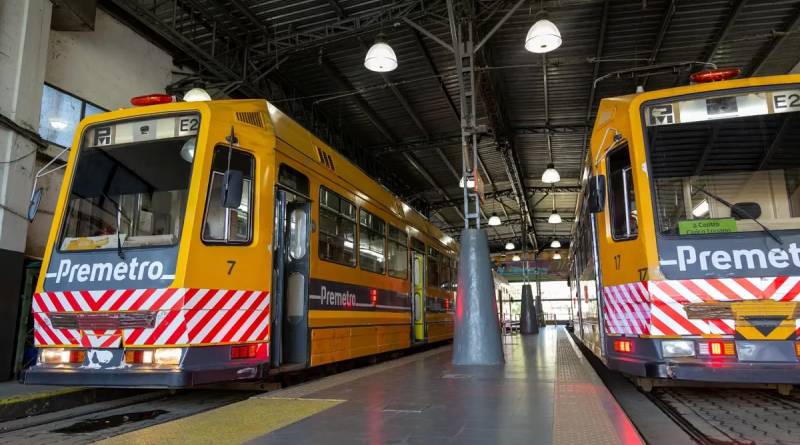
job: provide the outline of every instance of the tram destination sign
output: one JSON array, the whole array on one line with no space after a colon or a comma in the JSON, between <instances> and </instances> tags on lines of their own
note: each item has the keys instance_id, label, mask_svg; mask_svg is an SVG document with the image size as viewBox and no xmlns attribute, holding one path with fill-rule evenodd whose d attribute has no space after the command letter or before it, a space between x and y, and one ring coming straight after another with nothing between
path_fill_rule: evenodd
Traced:
<instances>
[{"instance_id":1,"label":"tram destination sign","mask_svg":"<svg viewBox=\"0 0 800 445\"><path fill-rule=\"evenodd\" d=\"M648 105L644 109L645 126L660 126L703 121L751 116L793 112L800 112L800 90L796 89L784 90L750 92L732 95L715 96Z\"/></svg>"},{"instance_id":2,"label":"tram destination sign","mask_svg":"<svg viewBox=\"0 0 800 445\"><path fill-rule=\"evenodd\" d=\"M199 129L200 116L195 114L185 115L118 121L94 125L86 130L83 140L84 146L90 148L179 137L196 135Z\"/></svg>"}]
</instances>

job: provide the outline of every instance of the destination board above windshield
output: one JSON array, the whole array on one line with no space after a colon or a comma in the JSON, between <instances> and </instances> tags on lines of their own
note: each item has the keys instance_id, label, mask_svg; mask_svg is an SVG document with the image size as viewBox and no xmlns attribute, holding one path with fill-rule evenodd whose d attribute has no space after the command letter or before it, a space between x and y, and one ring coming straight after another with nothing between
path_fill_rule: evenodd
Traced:
<instances>
[{"instance_id":1,"label":"destination board above windshield","mask_svg":"<svg viewBox=\"0 0 800 445\"><path fill-rule=\"evenodd\" d=\"M131 121L131 120L106 123L93 126L84 133L84 146L89 148L96 147L131 143L196 135L199 128L200 117L196 114L151 118Z\"/></svg>"},{"instance_id":2,"label":"destination board above windshield","mask_svg":"<svg viewBox=\"0 0 800 445\"><path fill-rule=\"evenodd\" d=\"M670 125L684 123L762 115L800 111L800 89L752 92L733 95L715 96L684 100L645 106L645 123L647 127Z\"/></svg>"}]
</instances>

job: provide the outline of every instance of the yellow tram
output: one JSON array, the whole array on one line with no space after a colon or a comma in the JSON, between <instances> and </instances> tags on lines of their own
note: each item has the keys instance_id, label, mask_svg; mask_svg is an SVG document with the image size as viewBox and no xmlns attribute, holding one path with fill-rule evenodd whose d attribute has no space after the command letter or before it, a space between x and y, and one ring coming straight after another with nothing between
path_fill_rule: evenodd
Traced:
<instances>
[{"instance_id":1,"label":"yellow tram","mask_svg":"<svg viewBox=\"0 0 800 445\"><path fill-rule=\"evenodd\" d=\"M268 373L305 368L452 338L457 243L303 127L264 100L175 102L169 95L149 95L131 100L137 107L90 116L77 127L32 308L39 359L26 375L25 383L94 386L184 387L212 382L255 379Z\"/></svg>"},{"instance_id":2,"label":"yellow tram","mask_svg":"<svg viewBox=\"0 0 800 445\"><path fill-rule=\"evenodd\" d=\"M800 144L800 74L728 80L739 70L715 70L694 74L692 85L605 99L600 103L585 166L583 192L579 202L570 255L570 273L575 335L610 367L638 377L645 388L664 379L778 384L783 391L800 382Z\"/></svg>"}]
</instances>

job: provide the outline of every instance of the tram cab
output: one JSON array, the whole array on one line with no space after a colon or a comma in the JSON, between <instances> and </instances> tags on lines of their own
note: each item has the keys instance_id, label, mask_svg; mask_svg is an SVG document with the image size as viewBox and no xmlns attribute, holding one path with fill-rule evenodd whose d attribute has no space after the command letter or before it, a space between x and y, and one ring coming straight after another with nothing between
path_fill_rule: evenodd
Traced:
<instances>
[{"instance_id":1,"label":"tram cab","mask_svg":"<svg viewBox=\"0 0 800 445\"><path fill-rule=\"evenodd\" d=\"M780 384L800 384L800 182L800 125L800 76L790 75L728 80L739 71L719 70L695 75L693 85L602 100L592 135L591 151L586 160L583 195L570 259L576 335L611 367L636 376L664 379Z\"/></svg>"}]
</instances>

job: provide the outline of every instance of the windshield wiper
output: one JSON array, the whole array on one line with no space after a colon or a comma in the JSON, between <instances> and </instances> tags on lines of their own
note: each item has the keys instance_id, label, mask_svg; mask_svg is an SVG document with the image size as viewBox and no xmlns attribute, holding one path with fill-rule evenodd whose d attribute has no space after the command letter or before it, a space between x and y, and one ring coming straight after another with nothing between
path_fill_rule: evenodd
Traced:
<instances>
[{"instance_id":1,"label":"windshield wiper","mask_svg":"<svg viewBox=\"0 0 800 445\"><path fill-rule=\"evenodd\" d=\"M125 259L121 238L121 220L123 213L118 202L117 202L105 193L103 194L109 201L113 203L116 211L115 221L116 227L117 249L117 253L120 259ZM127 219L131 219L129 218L126 216Z\"/></svg>"},{"instance_id":2,"label":"windshield wiper","mask_svg":"<svg viewBox=\"0 0 800 445\"><path fill-rule=\"evenodd\" d=\"M717 195L707 191L701 187L692 185L693 188L714 199L732 210L732 212L749 219L753 221L762 228L765 233L766 233L777 242L782 245L783 243L780 237L763 224L755 217L744 209L740 207L735 208L733 204L721 197Z\"/></svg>"}]
</instances>

